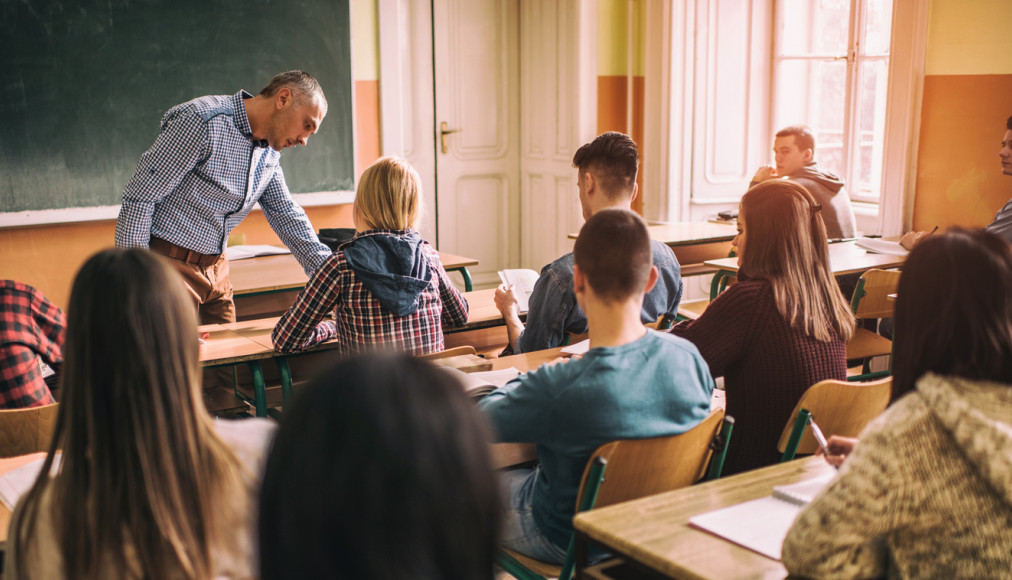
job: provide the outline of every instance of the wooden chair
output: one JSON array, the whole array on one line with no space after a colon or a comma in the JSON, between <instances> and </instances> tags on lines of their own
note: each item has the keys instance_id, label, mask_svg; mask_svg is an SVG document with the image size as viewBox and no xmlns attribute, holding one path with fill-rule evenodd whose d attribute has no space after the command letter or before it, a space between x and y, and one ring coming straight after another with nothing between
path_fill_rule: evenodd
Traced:
<instances>
[{"instance_id":1,"label":"wooden chair","mask_svg":"<svg viewBox=\"0 0 1012 580\"><path fill-rule=\"evenodd\" d=\"M719 477L734 421L719 410L688 431L678 435L635 440L620 440L607 443L596 449L585 469L577 501L577 512L613 504L688 486L698 481L706 475L709 480ZM519 580L542 580L551 577L567 580L571 578L575 564L574 543L572 537L565 561L561 567L542 562L502 547L497 556L497 564Z\"/></svg>"},{"instance_id":2,"label":"wooden chair","mask_svg":"<svg viewBox=\"0 0 1012 580\"><path fill-rule=\"evenodd\" d=\"M808 418L801 413L806 409L827 438L832 435L856 437L869 422L884 411L890 400L892 376L877 380L861 383L836 380L824 380L810 387L801 397L785 426L778 444L778 449L782 454L782 461L792 460L797 453L810 454L817 452L818 444L810 430L804 430Z\"/></svg>"},{"instance_id":3,"label":"wooden chair","mask_svg":"<svg viewBox=\"0 0 1012 580\"><path fill-rule=\"evenodd\" d=\"M851 304L855 317L859 320L889 318L894 315L894 302L888 299L888 295L897 292L901 271L873 269L865 272L858 281ZM889 372L870 373L869 363L871 358L878 356L891 355L892 345L890 340L870 330L858 327L847 345L847 361L861 360L863 364L863 372L848 379L854 381L865 380L889 374Z\"/></svg>"},{"instance_id":4,"label":"wooden chair","mask_svg":"<svg viewBox=\"0 0 1012 580\"><path fill-rule=\"evenodd\" d=\"M58 408L58 402L43 406L17 409L8 409L0 410L0 457L10 457L42 451L48 451L51 441Z\"/></svg>"}]
</instances>

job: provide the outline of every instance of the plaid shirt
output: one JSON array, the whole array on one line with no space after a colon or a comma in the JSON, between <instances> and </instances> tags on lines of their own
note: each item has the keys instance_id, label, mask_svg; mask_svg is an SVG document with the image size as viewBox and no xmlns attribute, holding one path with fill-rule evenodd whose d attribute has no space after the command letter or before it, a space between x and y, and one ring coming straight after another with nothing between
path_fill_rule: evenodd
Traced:
<instances>
[{"instance_id":1,"label":"plaid shirt","mask_svg":"<svg viewBox=\"0 0 1012 580\"><path fill-rule=\"evenodd\" d=\"M11 280L1 280L0 285L0 408L15 408L37 406L55 402L43 379L39 363L39 357L51 366L59 366L63 362L61 350L65 334L66 321L64 312L48 301L36 288Z\"/></svg>"},{"instance_id":2,"label":"plaid shirt","mask_svg":"<svg viewBox=\"0 0 1012 580\"><path fill-rule=\"evenodd\" d=\"M304 211L291 198L279 163L280 153L269 147L266 141L254 141L243 100L251 95L242 90L233 96L205 96L173 107L162 117L160 134L150 149L142 155L134 175L125 188L115 235L116 247L148 247L151 235L200 253L214 255L223 253L229 233L244 219L258 201L271 227L310 276L331 254L330 249L319 241Z\"/></svg>"},{"instance_id":3,"label":"plaid shirt","mask_svg":"<svg viewBox=\"0 0 1012 580\"><path fill-rule=\"evenodd\" d=\"M344 354L361 352L383 345L395 345L414 354L425 354L444 350L443 326L461 326L467 321L468 305L447 275L440 262L438 253L423 241L423 252L434 275L429 285L420 295L418 309L410 315L398 317L382 306L377 298L370 293L347 263L343 250L339 248L313 276L294 304L281 318L272 334L275 351L293 352L307 349L322 342L337 338L338 350ZM405 231L371 230L357 235L403 235ZM336 321L323 320L331 310L335 312Z\"/></svg>"}]
</instances>

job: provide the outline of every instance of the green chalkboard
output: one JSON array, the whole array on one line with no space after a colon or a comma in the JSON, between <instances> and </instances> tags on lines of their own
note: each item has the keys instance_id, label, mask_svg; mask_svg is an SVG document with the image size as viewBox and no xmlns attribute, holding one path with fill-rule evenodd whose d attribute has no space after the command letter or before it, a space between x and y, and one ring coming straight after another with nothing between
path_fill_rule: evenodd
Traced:
<instances>
[{"instance_id":1,"label":"green chalkboard","mask_svg":"<svg viewBox=\"0 0 1012 580\"><path fill-rule=\"evenodd\" d=\"M352 85L349 0L0 0L0 212L117 205L142 153L155 141L163 112L179 103L208 94L233 94L242 88L256 95L277 72L302 68L319 79L327 98L330 112L307 148L290 149L282 155L282 167L292 192L352 190L354 177Z\"/></svg>"}]
</instances>

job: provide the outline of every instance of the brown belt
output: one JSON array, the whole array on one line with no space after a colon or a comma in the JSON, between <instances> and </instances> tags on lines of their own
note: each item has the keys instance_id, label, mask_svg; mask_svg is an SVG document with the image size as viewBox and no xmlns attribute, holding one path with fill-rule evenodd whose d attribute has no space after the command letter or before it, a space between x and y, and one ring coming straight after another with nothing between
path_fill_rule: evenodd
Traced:
<instances>
[{"instance_id":1,"label":"brown belt","mask_svg":"<svg viewBox=\"0 0 1012 580\"><path fill-rule=\"evenodd\" d=\"M203 254L184 248L162 239L152 236L149 243L149 249L165 256L204 268L211 266L219 260L220 255L213 255Z\"/></svg>"}]
</instances>

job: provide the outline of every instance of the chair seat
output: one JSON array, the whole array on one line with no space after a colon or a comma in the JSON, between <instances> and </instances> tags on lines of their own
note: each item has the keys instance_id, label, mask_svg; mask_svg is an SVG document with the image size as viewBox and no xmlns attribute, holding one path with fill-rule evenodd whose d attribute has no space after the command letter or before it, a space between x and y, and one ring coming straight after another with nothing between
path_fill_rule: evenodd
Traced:
<instances>
[{"instance_id":1,"label":"chair seat","mask_svg":"<svg viewBox=\"0 0 1012 580\"><path fill-rule=\"evenodd\" d=\"M678 315L681 319L690 320L696 320L704 311L710 302L710 299L698 299L700 300L685 301L681 302L678 309Z\"/></svg>"},{"instance_id":2,"label":"chair seat","mask_svg":"<svg viewBox=\"0 0 1012 580\"><path fill-rule=\"evenodd\" d=\"M556 578L560 576L562 571L561 566L549 564L532 558L515 551L505 548L499 547L500 551L504 553L535 573L548 578Z\"/></svg>"},{"instance_id":3,"label":"chair seat","mask_svg":"<svg viewBox=\"0 0 1012 580\"><path fill-rule=\"evenodd\" d=\"M891 341L867 329L861 328L856 328L853 336L847 344L846 356L847 360L855 360L864 359L876 356L890 355L892 351Z\"/></svg>"}]
</instances>

